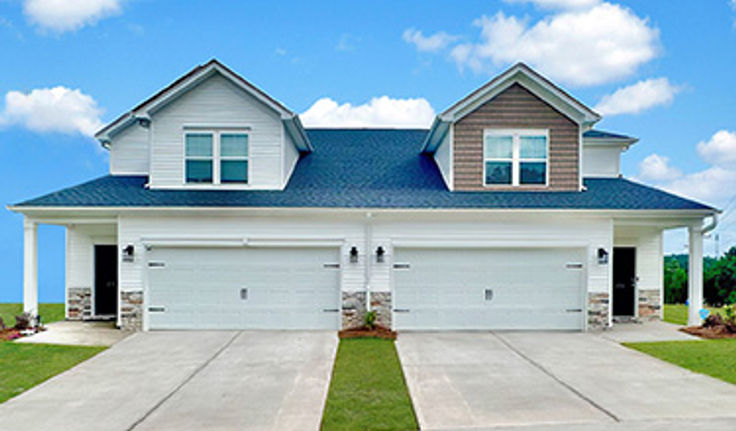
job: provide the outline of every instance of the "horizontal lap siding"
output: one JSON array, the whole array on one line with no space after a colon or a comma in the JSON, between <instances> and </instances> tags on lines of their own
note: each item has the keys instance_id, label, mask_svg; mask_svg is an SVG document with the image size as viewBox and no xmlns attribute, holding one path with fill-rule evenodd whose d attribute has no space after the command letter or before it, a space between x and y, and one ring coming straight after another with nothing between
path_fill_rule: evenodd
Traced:
<instances>
[{"instance_id":1,"label":"horizontal lap siding","mask_svg":"<svg viewBox=\"0 0 736 431\"><path fill-rule=\"evenodd\" d=\"M120 285L122 291L138 291L143 289L145 252L141 239L145 237L166 236L184 238L233 236L238 237L341 237L345 238L340 254L341 264L341 289L346 292L363 290L366 261L370 260L371 272L369 282L372 291L381 292L391 291L391 271L393 260L393 243L400 240L449 240L527 242L573 242L588 245L587 272L589 290L607 292L609 284L609 265L597 265L595 251L599 248L610 250L612 237L610 219L555 217L550 215L536 216L471 216L449 215L419 216L415 214L385 217L376 214L371 218L372 238L370 246L365 243L365 215L356 214L344 217L225 217L170 216L162 217L124 216L119 221L119 244L133 244L136 250L134 262L121 262ZM358 264L347 262L348 250L355 245L360 253ZM376 262L375 251L381 245L386 252L384 263Z\"/></svg>"},{"instance_id":2,"label":"horizontal lap siding","mask_svg":"<svg viewBox=\"0 0 736 431\"><path fill-rule=\"evenodd\" d=\"M110 148L110 172L114 175L148 175L149 162L148 129L142 127L137 124L132 124L117 135L113 136Z\"/></svg>"},{"instance_id":3,"label":"horizontal lap siding","mask_svg":"<svg viewBox=\"0 0 736 431\"><path fill-rule=\"evenodd\" d=\"M524 187L524 189L542 189L558 191L573 191L579 189L579 126L517 83L510 87L454 124L454 140L453 153L455 190L489 190L484 186L483 175L483 130L491 128L516 129L549 129L550 139L549 148L549 172L550 182L549 187Z\"/></svg>"},{"instance_id":4,"label":"horizontal lap siding","mask_svg":"<svg viewBox=\"0 0 736 431\"><path fill-rule=\"evenodd\" d=\"M183 126L187 124L212 125L234 124L248 126L250 167L249 185L258 188L280 189L283 183L282 132L282 124L279 115L262 103L240 89L220 75L214 75L153 115L152 126L151 185L155 188L177 187L184 184L184 133Z\"/></svg>"}]
</instances>

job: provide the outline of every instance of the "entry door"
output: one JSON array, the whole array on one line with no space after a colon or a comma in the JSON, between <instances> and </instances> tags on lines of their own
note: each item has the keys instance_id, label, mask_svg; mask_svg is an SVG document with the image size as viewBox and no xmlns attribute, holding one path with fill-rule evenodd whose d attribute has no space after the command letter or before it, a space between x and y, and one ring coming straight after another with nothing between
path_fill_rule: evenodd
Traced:
<instances>
[{"instance_id":1,"label":"entry door","mask_svg":"<svg viewBox=\"0 0 736 431\"><path fill-rule=\"evenodd\" d=\"M95 311L95 315L99 316L106 315L116 315L117 311L117 280L118 276L117 257L117 245L94 245L95 263L94 271L95 277L95 291L94 295Z\"/></svg>"},{"instance_id":2,"label":"entry door","mask_svg":"<svg viewBox=\"0 0 736 431\"><path fill-rule=\"evenodd\" d=\"M636 256L636 249L633 247L615 247L613 261L613 312L614 316L635 316L636 270L635 266Z\"/></svg>"}]
</instances>

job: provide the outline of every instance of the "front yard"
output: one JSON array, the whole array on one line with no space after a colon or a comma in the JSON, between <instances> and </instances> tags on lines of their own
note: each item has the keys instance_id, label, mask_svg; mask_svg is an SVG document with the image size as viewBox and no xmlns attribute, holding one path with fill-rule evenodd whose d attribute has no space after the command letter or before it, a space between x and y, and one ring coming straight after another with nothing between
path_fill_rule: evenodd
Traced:
<instances>
[{"instance_id":1,"label":"front yard","mask_svg":"<svg viewBox=\"0 0 736 431\"><path fill-rule=\"evenodd\" d=\"M623 343L628 347L693 371L711 376L736 385L736 340L730 339L722 340L701 340L641 343Z\"/></svg>"},{"instance_id":2,"label":"front yard","mask_svg":"<svg viewBox=\"0 0 736 431\"><path fill-rule=\"evenodd\" d=\"M66 370L106 349L106 347L90 347L37 344L22 344L10 342L0 341L0 403L5 401L21 393ZM39 314L43 317L44 324L64 319L64 304L49 303L39 305ZM14 303L0 303L0 316L8 327L15 325L15 316L22 313L22 304Z\"/></svg>"},{"instance_id":3,"label":"front yard","mask_svg":"<svg viewBox=\"0 0 736 431\"><path fill-rule=\"evenodd\" d=\"M63 303L41 303L39 306L39 315L42 317L43 323L48 323L65 319L65 311ZM15 324L15 316L21 314L23 310L22 304L18 303L0 303L0 318L2 318L6 326L10 327Z\"/></svg>"},{"instance_id":4,"label":"front yard","mask_svg":"<svg viewBox=\"0 0 736 431\"><path fill-rule=\"evenodd\" d=\"M384 431L399 430L404 431L417 430L418 426L393 340L364 338L342 339L339 345L322 422L322 431L340 431L361 430Z\"/></svg>"},{"instance_id":5,"label":"front yard","mask_svg":"<svg viewBox=\"0 0 736 431\"><path fill-rule=\"evenodd\" d=\"M23 344L0 341L0 403L21 393L66 370L106 349L106 347L93 347L71 346L36 344Z\"/></svg>"}]
</instances>

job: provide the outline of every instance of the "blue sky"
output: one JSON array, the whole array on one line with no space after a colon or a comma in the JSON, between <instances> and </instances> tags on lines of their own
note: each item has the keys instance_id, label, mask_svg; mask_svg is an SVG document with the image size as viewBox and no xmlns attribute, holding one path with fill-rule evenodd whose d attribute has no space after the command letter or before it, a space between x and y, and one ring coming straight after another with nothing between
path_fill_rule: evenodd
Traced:
<instances>
[{"instance_id":1,"label":"blue sky","mask_svg":"<svg viewBox=\"0 0 736 431\"><path fill-rule=\"evenodd\" d=\"M95 130L198 64L216 57L299 113L308 125L427 125L431 117L519 59L524 60L587 104L608 114L597 127L636 136L642 140L624 155L624 174L727 208L720 234L722 250L736 242L736 198L736 86L733 79L736 62L736 3L731 0L688 1L511 0L503 1L463 1L461 7L449 7L446 1L290 2L107 0L79 0L73 3L50 0L0 0L0 42L4 60L0 72L0 172L4 172L0 203L12 203L106 174L107 153L89 136ZM2 209L0 219L0 302L20 300L22 287L22 217ZM63 300L64 238L62 227L42 227L40 234L40 300ZM667 236L666 251L681 251L687 237L677 233ZM712 252L712 240L707 240L707 251Z\"/></svg>"}]
</instances>

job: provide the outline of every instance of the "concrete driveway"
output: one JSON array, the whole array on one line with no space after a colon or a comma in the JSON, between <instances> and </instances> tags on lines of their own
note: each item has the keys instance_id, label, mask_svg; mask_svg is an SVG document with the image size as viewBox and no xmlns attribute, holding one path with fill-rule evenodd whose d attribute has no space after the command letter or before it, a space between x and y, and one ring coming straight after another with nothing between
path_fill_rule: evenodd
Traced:
<instances>
[{"instance_id":1,"label":"concrete driveway","mask_svg":"<svg viewBox=\"0 0 736 431\"><path fill-rule=\"evenodd\" d=\"M332 332L261 331L257 332L196 331L192 332L155 332L134 334L92 359L0 405L3 429L54 430L230 430L318 430L337 344L336 334Z\"/></svg>"},{"instance_id":2,"label":"concrete driveway","mask_svg":"<svg viewBox=\"0 0 736 431\"><path fill-rule=\"evenodd\" d=\"M711 430L733 430L736 422L736 386L674 366L626 348L600 335L581 333L487 332L463 333L400 333L397 346L420 425L423 430L454 430L463 428L533 430L658 430L691 429L696 424Z\"/></svg>"}]
</instances>

